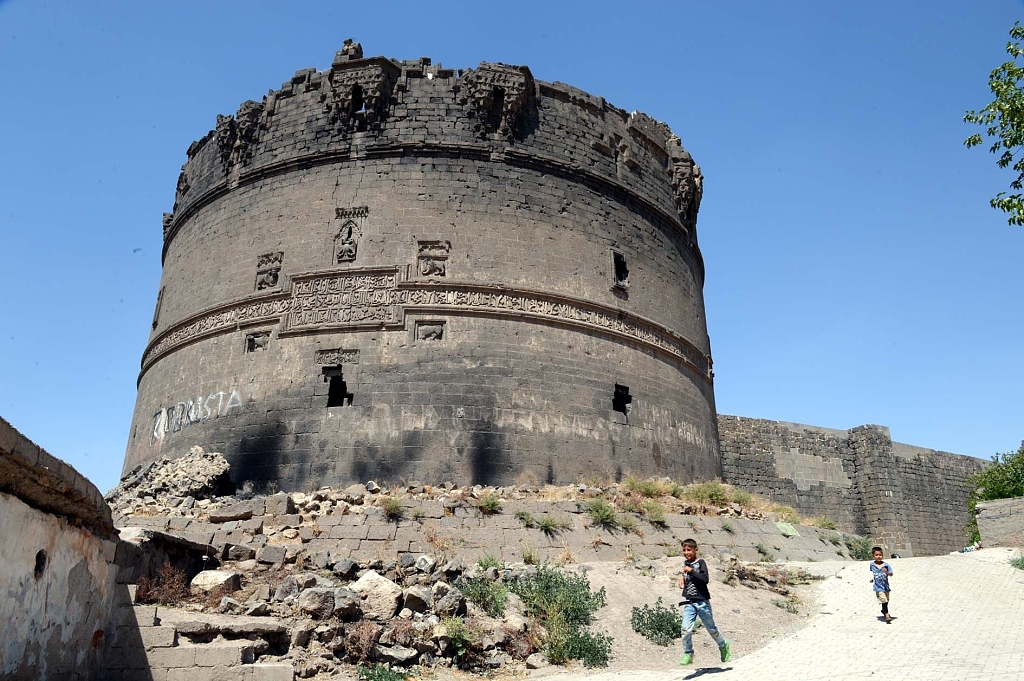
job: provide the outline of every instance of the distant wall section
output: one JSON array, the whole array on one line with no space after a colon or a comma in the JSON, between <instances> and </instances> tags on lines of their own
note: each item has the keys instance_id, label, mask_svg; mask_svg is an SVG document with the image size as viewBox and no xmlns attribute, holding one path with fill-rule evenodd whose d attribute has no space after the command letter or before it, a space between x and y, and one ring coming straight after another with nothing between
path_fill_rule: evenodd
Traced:
<instances>
[{"instance_id":1,"label":"distant wall section","mask_svg":"<svg viewBox=\"0 0 1024 681\"><path fill-rule=\"evenodd\" d=\"M893 442L888 428L869 424L845 431L785 422L718 415L724 480L741 488L795 508L801 515L829 517L845 530L871 537L887 549L905 556L941 554L962 546L965 540L962 529L969 519L965 504L969 476L985 467L985 462L969 457Z\"/></svg>"}]
</instances>

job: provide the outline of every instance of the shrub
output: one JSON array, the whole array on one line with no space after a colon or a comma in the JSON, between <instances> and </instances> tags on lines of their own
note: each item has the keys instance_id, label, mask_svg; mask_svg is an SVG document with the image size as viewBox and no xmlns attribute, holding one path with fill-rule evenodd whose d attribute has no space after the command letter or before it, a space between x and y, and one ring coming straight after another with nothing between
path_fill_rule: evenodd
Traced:
<instances>
[{"instance_id":1,"label":"shrub","mask_svg":"<svg viewBox=\"0 0 1024 681\"><path fill-rule=\"evenodd\" d=\"M652 478L643 480L628 474L623 482L627 490L648 498L654 498L666 496L678 496L685 488L677 483L667 478L657 479Z\"/></svg>"},{"instance_id":2,"label":"shrub","mask_svg":"<svg viewBox=\"0 0 1024 681\"><path fill-rule=\"evenodd\" d=\"M800 519L796 511L790 506L777 504L773 504L769 510L777 515L780 522L798 523Z\"/></svg>"},{"instance_id":3,"label":"shrub","mask_svg":"<svg viewBox=\"0 0 1024 681\"><path fill-rule=\"evenodd\" d=\"M778 599L773 599L772 602L775 605L791 613L796 614L799 612L799 608L797 604L790 600Z\"/></svg>"},{"instance_id":4,"label":"shrub","mask_svg":"<svg viewBox=\"0 0 1024 681\"><path fill-rule=\"evenodd\" d=\"M977 503L982 501L1024 496L1024 442L1016 453L995 454L992 458L992 464L984 470L971 476L968 481L973 491L968 494L967 505L972 519L964 529L972 543L981 539L977 526L975 516Z\"/></svg>"},{"instance_id":5,"label":"shrub","mask_svg":"<svg viewBox=\"0 0 1024 681\"><path fill-rule=\"evenodd\" d=\"M588 502L586 506L586 510L594 524L609 530L614 529L617 525L617 517L614 508L602 499L598 498Z\"/></svg>"},{"instance_id":6,"label":"shrub","mask_svg":"<svg viewBox=\"0 0 1024 681\"><path fill-rule=\"evenodd\" d=\"M607 666L610 655L613 638L604 634L593 634L585 629L567 627L560 624L551 624L549 628L549 634L546 649L546 655L553 664L562 664L572 660L581 660L586 667L598 667Z\"/></svg>"},{"instance_id":7,"label":"shrub","mask_svg":"<svg viewBox=\"0 0 1024 681\"><path fill-rule=\"evenodd\" d=\"M838 526L834 521L827 517L822 516L813 520L813 525L817 527L822 529L833 530L838 530Z\"/></svg>"},{"instance_id":8,"label":"shrub","mask_svg":"<svg viewBox=\"0 0 1024 681\"><path fill-rule=\"evenodd\" d=\"M169 562L164 562L154 578L143 577L139 580L136 599L139 603L174 605L182 603L190 597L187 577L183 569L176 567Z\"/></svg>"},{"instance_id":9,"label":"shrub","mask_svg":"<svg viewBox=\"0 0 1024 681\"><path fill-rule=\"evenodd\" d=\"M617 517L615 521L621 530L628 533L632 533L637 531L638 525L636 518L631 515L622 515Z\"/></svg>"},{"instance_id":10,"label":"shrub","mask_svg":"<svg viewBox=\"0 0 1024 681\"><path fill-rule=\"evenodd\" d=\"M744 506L751 504L752 500L752 495L748 492L744 490L733 488L730 493L730 500L734 503Z\"/></svg>"},{"instance_id":11,"label":"shrub","mask_svg":"<svg viewBox=\"0 0 1024 681\"><path fill-rule=\"evenodd\" d=\"M774 559L774 557L768 549L762 543L758 543L754 548L759 553L761 557L761 561L766 562L772 562Z\"/></svg>"},{"instance_id":12,"label":"shrub","mask_svg":"<svg viewBox=\"0 0 1024 681\"><path fill-rule=\"evenodd\" d=\"M479 501L479 508L482 514L489 515L500 513L501 509L501 498L495 493L490 493L483 496Z\"/></svg>"},{"instance_id":13,"label":"shrub","mask_svg":"<svg viewBox=\"0 0 1024 681\"><path fill-rule=\"evenodd\" d=\"M873 542L869 537L859 537L851 535L844 535L843 540L851 557L857 560L870 560L872 557L871 551Z\"/></svg>"},{"instance_id":14,"label":"shrub","mask_svg":"<svg viewBox=\"0 0 1024 681\"><path fill-rule=\"evenodd\" d=\"M499 617L504 615L505 607L509 591L506 585L499 581L491 581L484 578L472 578L460 577L455 584L467 599L477 604L491 617Z\"/></svg>"},{"instance_id":15,"label":"shrub","mask_svg":"<svg viewBox=\"0 0 1024 681\"><path fill-rule=\"evenodd\" d=\"M363 665L358 666L356 671L359 679L362 681L405 681L406 674L395 671L383 664L378 663L371 667L367 667Z\"/></svg>"},{"instance_id":16,"label":"shrub","mask_svg":"<svg viewBox=\"0 0 1024 681\"><path fill-rule=\"evenodd\" d=\"M495 556L489 553L486 553L477 560L477 564L481 569L486 570L493 567L494 568L500 569L504 567L502 562Z\"/></svg>"},{"instance_id":17,"label":"shrub","mask_svg":"<svg viewBox=\"0 0 1024 681\"><path fill-rule=\"evenodd\" d=\"M381 627L369 621L364 620L346 628L344 642L344 649L351 659L358 661L366 660L370 658L382 632Z\"/></svg>"},{"instance_id":18,"label":"shrub","mask_svg":"<svg viewBox=\"0 0 1024 681\"><path fill-rule=\"evenodd\" d=\"M722 530L730 534L735 533L735 528L731 523L725 522L720 526Z\"/></svg>"},{"instance_id":19,"label":"shrub","mask_svg":"<svg viewBox=\"0 0 1024 681\"><path fill-rule=\"evenodd\" d=\"M606 666L612 641L611 636L591 634L584 628L591 622L594 612L606 604L606 595L603 587L595 592L591 590L588 578L584 575L565 573L553 567L541 566L535 573L521 576L509 586L522 599L527 614L537 618L548 633L545 649L548 659L557 664L576 659L581 660L586 666Z\"/></svg>"},{"instance_id":20,"label":"shrub","mask_svg":"<svg viewBox=\"0 0 1024 681\"><path fill-rule=\"evenodd\" d=\"M524 527L528 528L532 528L536 526L537 522L529 512L525 511L519 511L515 513L515 517L523 523Z\"/></svg>"},{"instance_id":21,"label":"shrub","mask_svg":"<svg viewBox=\"0 0 1024 681\"><path fill-rule=\"evenodd\" d=\"M645 518L649 523L657 527L664 527L666 523L665 511L663 506L657 502L653 501L645 501L642 506L642 511Z\"/></svg>"},{"instance_id":22,"label":"shrub","mask_svg":"<svg viewBox=\"0 0 1024 681\"><path fill-rule=\"evenodd\" d=\"M1024 553L1010 559L1009 560L1010 565L1015 568L1020 570L1024 570Z\"/></svg>"},{"instance_id":23,"label":"shrub","mask_svg":"<svg viewBox=\"0 0 1024 681\"><path fill-rule=\"evenodd\" d=\"M686 498L698 503L726 504L729 499L729 490L720 482L716 480L710 482L695 484L688 486L683 493Z\"/></svg>"},{"instance_id":24,"label":"shrub","mask_svg":"<svg viewBox=\"0 0 1024 681\"><path fill-rule=\"evenodd\" d=\"M660 596L653 606L632 607L631 624L633 630L658 645L665 646L669 645L674 639L681 638L681 620L677 612L664 606Z\"/></svg>"},{"instance_id":25,"label":"shrub","mask_svg":"<svg viewBox=\"0 0 1024 681\"><path fill-rule=\"evenodd\" d=\"M627 513L640 513L642 510L642 506L640 501L637 497L631 496L619 497L616 501L617 505L620 511Z\"/></svg>"},{"instance_id":26,"label":"shrub","mask_svg":"<svg viewBox=\"0 0 1024 681\"><path fill-rule=\"evenodd\" d=\"M444 625L454 650L454 656L457 661L462 662L471 652L473 647L477 642L479 638L479 632L467 625L464 618L453 616L442 619L441 623Z\"/></svg>"},{"instance_id":27,"label":"shrub","mask_svg":"<svg viewBox=\"0 0 1024 681\"><path fill-rule=\"evenodd\" d=\"M536 519L536 525L541 531L550 536L556 534L561 531L568 528L570 525L568 521L558 519L549 515L545 515Z\"/></svg>"},{"instance_id":28,"label":"shrub","mask_svg":"<svg viewBox=\"0 0 1024 681\"><path fill-rule=\"evenodd\" d=\"M646 497L654 497L659 495L655 481L650 479L646 480L642 480L631 475L627 475L624 480L624 485L629 492L634 492Z\"/></svg>"},{"instance_id":29,"label":"shrub","mask_svg":"<svg viewBox=\"0 0 1024 681\"><path fill-rule=\"evenodd\" d=\"M524 564L531 565L538 565L540 562L540 558L538 552L534 548L527 544L523 544L521 547L521 554Z\"/></svg>"},{"instance_id":30,"label":"shrub","mask_svg":"<svg viewBox=\"0 0 1024 681\"><path fill-rule=\"evenodd\" d=\"M404 514L405 508L400 499L393 497L383 497L380 502L380 505L387 519L392 520L400 520Z\"/></svg>"}]
</instances>

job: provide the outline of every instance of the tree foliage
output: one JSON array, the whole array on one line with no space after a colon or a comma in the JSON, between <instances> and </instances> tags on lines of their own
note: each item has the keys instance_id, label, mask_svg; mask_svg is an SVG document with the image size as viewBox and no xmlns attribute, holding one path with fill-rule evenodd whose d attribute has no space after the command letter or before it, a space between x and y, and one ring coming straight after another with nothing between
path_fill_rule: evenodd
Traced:
<instances>
[{"instance_id":1,"label":"tree foliage","mask_svg":"<svg viewBox=\"0 0 1024 681\"><path fill-rule=\"evenodd\" d=\"M1017 452L993 455L992 465L972 476L969 481L972 489L968 496L968 508L973 520L965 529L973 542L979 539L975 516L977 503L984 501L1024 496L1024 442Z\"/></svg>"},{"instance_id":2,"label":"tree foliage","mask_svg":"<svg viewBox=\"0 0 1024 681\"><path fill-rule=\"evenodd\" d=\"M1011 59L992 71L989 78L989 87L996 99L979 111L967 110L963 122L985 126L984 135L995 140L988 151L998 155L997 164L1000 168L1010 167L1019 174L1009 185L1016 193L1000 192L989 201L991 206L1006 213L1009 225L1024 225L1024 84L1024 66L1017 62L1024 54L1024 27L1018 21L1010 31L1011 40L1007 43L1006 50ZM969 148L981 145L984 140L980 132L969 136L963 143Z\"/></svg>"}]
</instances>

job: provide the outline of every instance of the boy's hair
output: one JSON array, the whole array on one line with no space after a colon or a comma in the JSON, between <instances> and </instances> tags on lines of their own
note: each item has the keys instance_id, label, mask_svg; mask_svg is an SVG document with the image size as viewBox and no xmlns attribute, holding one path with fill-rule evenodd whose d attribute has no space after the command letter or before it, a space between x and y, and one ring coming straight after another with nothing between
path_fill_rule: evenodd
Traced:
<instances>
[{"instance_id":1,"label":"boy's hair","mask_svg":"<svg viewBox=\"0 0 1024 681\"><path fill-rule=\"evenodd\" d=\"M871 549L871 553L873 554L877 551L878 552L884 553L882 548L880 546L876 546Z\"/></svg>"},{"instance_id":2,"label":"boy's hair","mask_svg":"<svg viewBox=\"0 0 1024 681\"><path fill-rule=\"evenodd\" d=\"M681 544L684 547L688 547L697 548L697 542L691 538L687 538L682 541Z\"/></svg>"}]
</instances>

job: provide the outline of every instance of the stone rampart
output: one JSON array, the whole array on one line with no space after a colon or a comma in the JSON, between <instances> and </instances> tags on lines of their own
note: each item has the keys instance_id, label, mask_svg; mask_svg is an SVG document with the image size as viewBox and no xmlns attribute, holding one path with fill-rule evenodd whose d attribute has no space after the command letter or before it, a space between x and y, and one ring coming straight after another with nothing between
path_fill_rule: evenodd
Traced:
<instances>
[{"instance_id":1,"label":"stone rampart","mask_svg":"<svg viewBox=\"0 0 1024 681\"><path fill-rule=\"evenodd\" d=\"M124 470L199 445L225 453L236 485L249 480L293 491L372 479L491 484L574 481L585 475L667 475L683 481L721 476L703 295L704 269L695 231L702 186L701 172L668 127L639 112L630 113L566 84L536 81L527 67L482 63L475 69L447 69L426 59L363 58L361 48L349 44L326 70L304 69L260 101L245 102L234 116L218 116L216 128L190 147L164 227L163 272L150 342L145 351Z\"/></svg>"},{"instance_id":2,"label":"stone rampart","mask_svg":"<svg viewBox=\"0 0 1024 681\"><path fill-rule=\"evenodd\" d=\"M846 531L871 537L888 551L907 556L941 554L964 546L963 528L970 519L966 509L969 476L983 469L986 463L979 459L892 442L888 427L867 425L844 431L792 423L718 415L724 481L790 506L803 515L829 517Z\"/></svg>"},{"instance_id":3,"label":"stone rampart","mask_svg":"<svg viewBox=\"0 0 1024 681\"><path fill-rule=\"evenodd\" d=\"M105 634L115 593L115 555L116 535L108 508L99 491L72 468L35 445L0 418L0 595L0 677L7 679L100 679Z\"/></svg>"}]
</instances>

